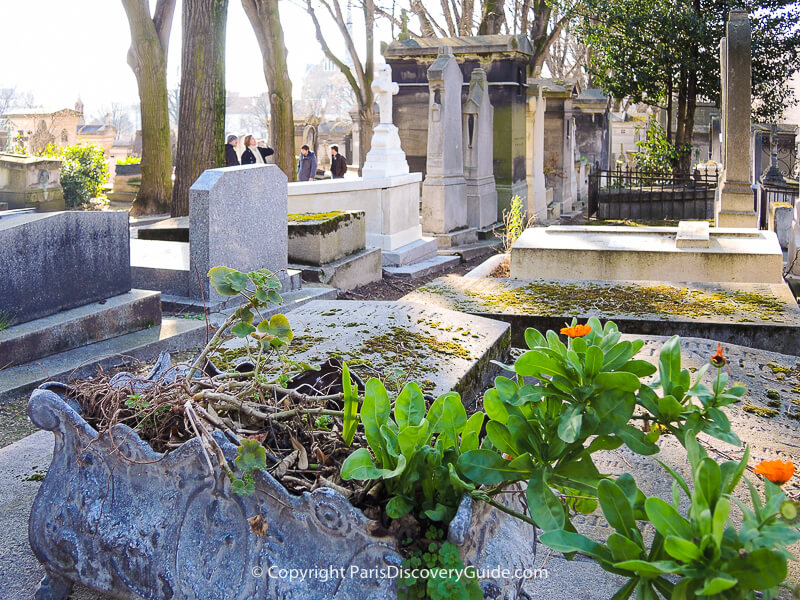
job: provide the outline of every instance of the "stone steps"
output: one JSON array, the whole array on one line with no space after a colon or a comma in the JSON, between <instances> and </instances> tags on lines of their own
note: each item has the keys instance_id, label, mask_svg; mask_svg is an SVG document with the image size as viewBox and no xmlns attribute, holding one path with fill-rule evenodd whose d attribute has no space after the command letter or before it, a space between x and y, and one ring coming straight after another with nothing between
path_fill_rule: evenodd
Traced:
<instances>
[{"instance_id":1,"label":"stone steps","mask_svg":"<svg viewBox=\"0 0 800 600\"><path fill-rule=\"evenodd\" d=\"M431 258L416 263L393 267L384 267L383 272L384 276L389 277L408 278L413 279L426 276L431 274L440 273L459 264L461 258L457 256L448 256L436 255Z\"/></svg>"},{"instance_id":2,"label":"stone steps","mask_svg":"<svg viewBox=\"0 0 800 600\"><path fill-rule=\"evenodd\" d=\"M459 256L462 262L466 262L476 257L487 253L491 251L499 249L503 241L499 238L494 239L488 239L472 243L445 249L440 249L438 252L440 256Z\"/></svg>"}]
</instances>

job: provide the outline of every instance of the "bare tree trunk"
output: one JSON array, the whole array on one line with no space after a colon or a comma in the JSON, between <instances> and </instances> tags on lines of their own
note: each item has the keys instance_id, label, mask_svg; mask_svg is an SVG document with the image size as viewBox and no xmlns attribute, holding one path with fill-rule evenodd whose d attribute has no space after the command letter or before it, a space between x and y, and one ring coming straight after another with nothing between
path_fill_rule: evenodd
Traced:
<instances>
[{"instance_id":1,"label":"bare tree trunk","mask_svg":"<svg viewBox=\"0 0 800 600\"><path fill-rule=\"evenodd\" d=\"M141 185L130 211L132 215L158 214L168 212L172 187L172 165L166 71L168 44L176 0L158 0L154 14L151 18L148 0L121 0L127 16L131 33L131 44L127 60L137 79L141 111L142 135Z\"/></svg>"},{"instance_id":2,"label":"bare tree trunk","mask_svg":"<svg viewBox=\"0 0 800 600\"><path fill-rule=\"evenodd\" d=\"M478 35L492 35L500 33L502 25L505 21L505 17L504 8L505 0L484 0L482 19L478 29Z\"/></svg>"},{"instance_id":3,"label":"bare tree trunk","mask_svg":"<svg viewBox=\"0 0 800 600\"><path fill-rule=\"evenodd\" d=\"M263 67L270 98L270 131L271 145L275 151L275 161L291 181L296 180L296 161L294 143L294 128L292 102L292 83L288 73L287 54L279 12L278 0L242 0L242 5L253 27L263 58Z\"/></svg>"},{"instance_id":4,"label":"bare tree trunk","mask_svg":"<svg viewBox=\"0 0 800 600\"><path fill-rule=\"evenodd\" d=\"M194 182L206 169L224 166L225 84L225 40L228 0L183 0L183 36L178 140L176 162L176 175L172 201L172 216L184 216L189 214L189 189Z\"/></svg>"}]
</instances>

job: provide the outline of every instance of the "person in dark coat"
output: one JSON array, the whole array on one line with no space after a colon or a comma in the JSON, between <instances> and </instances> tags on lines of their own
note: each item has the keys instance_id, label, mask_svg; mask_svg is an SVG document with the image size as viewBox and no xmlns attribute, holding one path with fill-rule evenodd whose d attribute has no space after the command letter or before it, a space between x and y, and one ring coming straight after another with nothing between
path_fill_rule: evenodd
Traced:
<instances>
[{"instance_id":1,"label":"person in dark coat","mask_svg":"<svg viewBox=\"0 0 800 600\"><path fill-rule=\"evenodd\" d=\"M226 142L225 147L225 151L226 167L235 166L239 165L240 163L239 159L236 152L236 148L238 141L237 136L233 135L229 135Z\"/></svg>"},{"instance_id":2,"label":"person in dark coat","mask_svg":"<svg viewBox=\"0 0 800 600\"><path fill-rule=\"evenodd\" d=\"M344 178L345 174L347 171L347 163L345 158L338 152L338 146L334 145L331 148L331 170L332 178Z\"/></svg>"},{"instance_id":3,"label":"person in dark coat","mask_svg":"<svg viewBox=\"0 0 800 600\"><path fill-rule=\"evenodd\" d=\"M254 164L265 164L265 157L263 152L261 152L262 149L258 147L255 138L251 135L247 135L244 139L245 149L241 157L241 165Z\"/></svg>"},{"instance_id":4,"label":"person in dark coat","mask_svg":"<svg viewBox=\"0 0 800 600\"><path fill-rule=\"evenodd\" d=\"M274 151L271 147L267 146L264 141L258 141L257 145L258 149L262 156L262 157L266 163L266 157L274 155Z\"/></svg>"},{"instance_id":5,"label":"person in dark coat","mask_svg":"<svg viewBox=\"0 0 800 600\"><path fill-rule=\"evenodd\" d=\"M301 148L297 170L297 177L298 181L313 181L317 170L317 160L315 154L310 150L308 145L303 145Z\"/></svg>"}]
</instances>

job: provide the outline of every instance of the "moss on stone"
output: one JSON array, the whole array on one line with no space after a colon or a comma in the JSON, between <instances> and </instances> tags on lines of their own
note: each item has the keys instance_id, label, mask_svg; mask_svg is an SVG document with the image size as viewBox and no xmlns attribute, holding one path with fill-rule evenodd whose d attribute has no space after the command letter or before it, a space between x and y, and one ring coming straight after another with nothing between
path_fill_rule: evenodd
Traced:
<instances>
[{"instance_id":1,"label":"moss on stone","mask_svg":"<svg viewBox=\"0 0 800 600\"><path fill-rule=\"evenodd\" d=\"M742 410L760 417L767 418L773 418L778 415L779 411L775 409L763 407L759 407L751 404L747 404L741 408Z\"/></svg>"}]
</instances>

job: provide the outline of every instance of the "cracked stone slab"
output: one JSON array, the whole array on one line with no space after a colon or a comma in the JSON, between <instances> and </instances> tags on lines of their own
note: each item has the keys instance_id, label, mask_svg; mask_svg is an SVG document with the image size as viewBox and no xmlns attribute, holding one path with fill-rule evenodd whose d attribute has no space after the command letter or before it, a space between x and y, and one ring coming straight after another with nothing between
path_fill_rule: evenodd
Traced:
<instances>
[{"instance_id":1,"label":"cracked stone slab","mask_svg":"<svg viewBox=\"0 0 800 600\"><path fill-rule=\"evenodd\" d=\"M436 395L453 390L460 392L466 401L474 397L489 380L494 370L491 360L503 360L510 346L510 328L507 323L439 308L404 302L364 301L314 301L287 314L295 336L290 348L294 360L318 365L333 357L348 361L351 368L363 378L376 376L402 382L407 378L417 381L425 392ZM242 346L241 341L233 340L224 346L231 349Z\"/></svg>"},{"instance_id":2,"label":"cracked stone slab","mask_svg":"<svg viewBox=\"0 0 800 600\"><path fill-rule=\"evenodd\" d=\"M557 330L574 317L581 321L593 316L616 322L622 332L647 334L694 336L790 354L800 354L800 310L787 284L671 283L656 281L609 281L523 280L499 278L468 278L449 276L437 279L405 296L401 300L498 319L511 323L515 344L524 345L522 335L526 327Z\"/></svg>"}]
</instances>

